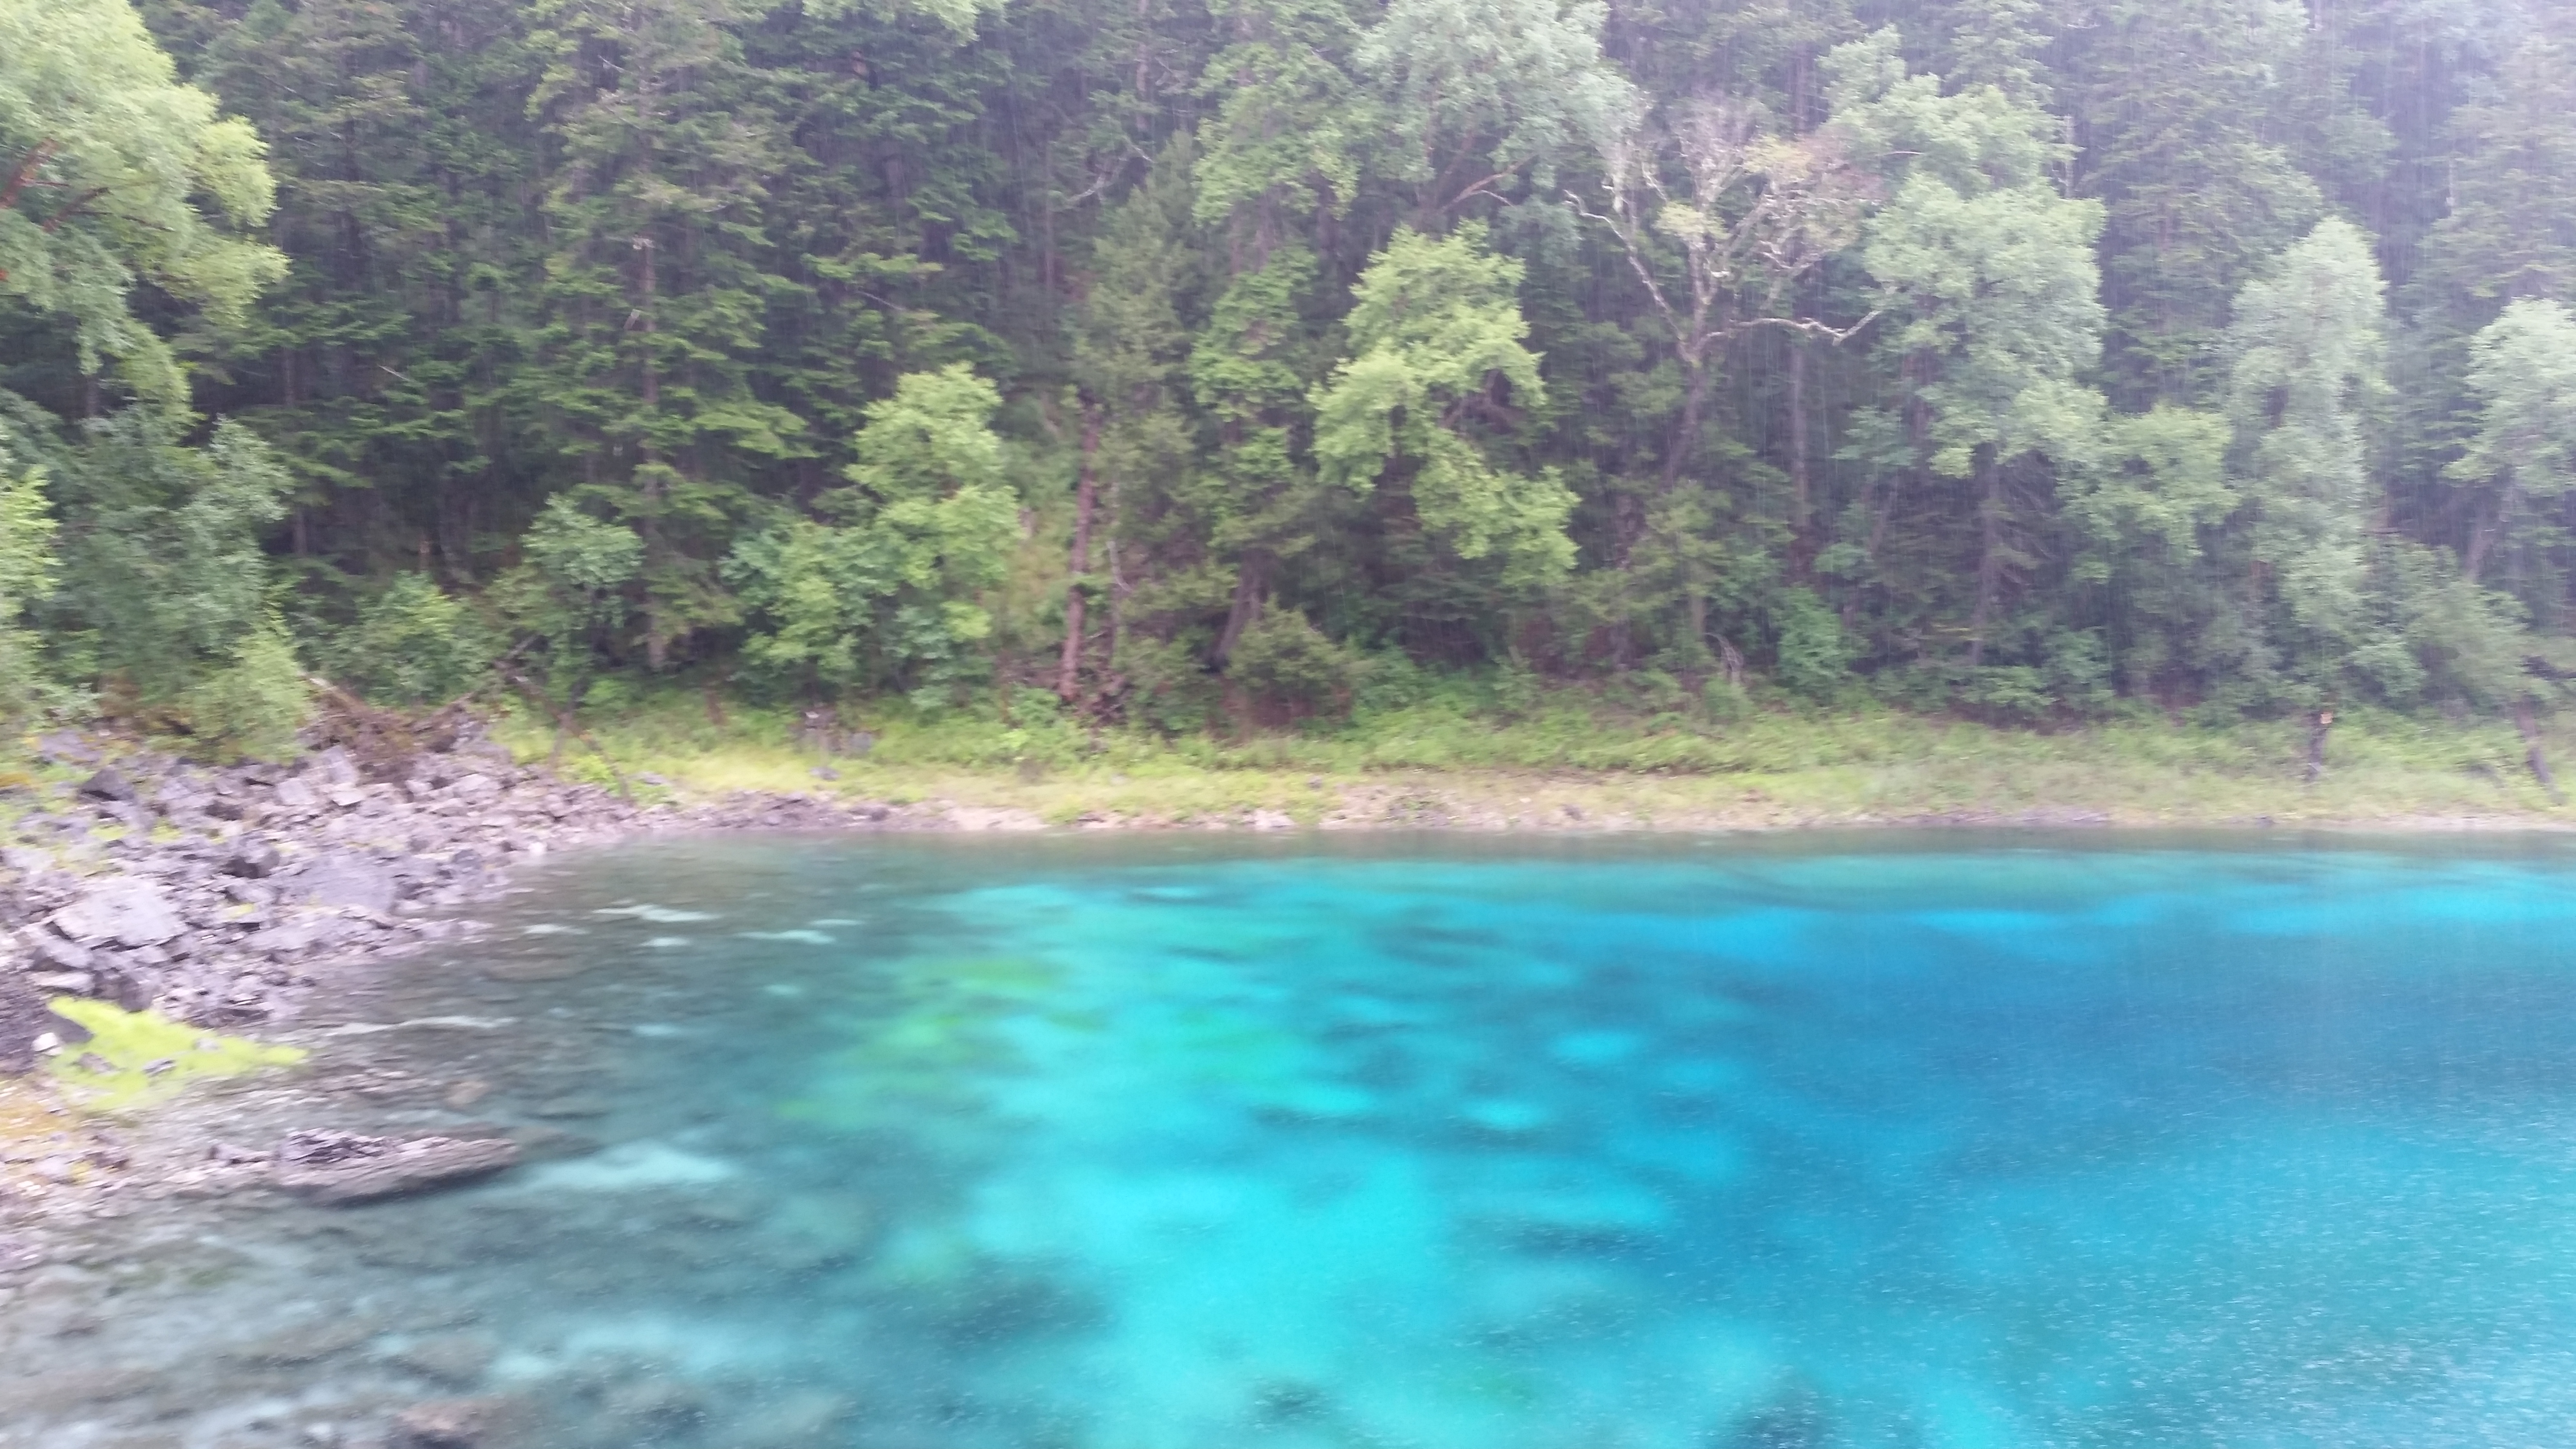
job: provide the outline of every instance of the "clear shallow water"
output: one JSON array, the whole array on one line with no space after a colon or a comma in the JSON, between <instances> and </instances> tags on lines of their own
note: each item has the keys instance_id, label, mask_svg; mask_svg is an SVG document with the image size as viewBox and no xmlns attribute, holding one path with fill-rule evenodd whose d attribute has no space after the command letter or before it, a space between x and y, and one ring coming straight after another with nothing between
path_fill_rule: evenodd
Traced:
<instances>
[{"instance_id":1,"label":"clear shallow water","mask_svg":"<svg viewBox=\"0 0 2576 1449\"><path fill-rule=\"evenodd\" d=\"M365 1319L380 1335L260 1380L272 1407L226 1421L236 1435L442 1392L502 1392L528 1404L526 1444L1262 1447L2546 1443L2576 1418L2576 860L2557 852L2194 850L1879 838L1857 844L1257 849L1163 842L684 844L620 850L570 864L496 920L496 944L388 982L360 1016L498 1023L376 1036L434 1092L460 1077L490 1084L483 1121L547 1124L599 1144L478 1189L351 1213L234 1215L216 1236L239 1266L137 1298L84 1355L220 1356L300 1313ZM463 1335L489 1363L424 1379L404 1359Z\"/></svg>"}]
</instances>

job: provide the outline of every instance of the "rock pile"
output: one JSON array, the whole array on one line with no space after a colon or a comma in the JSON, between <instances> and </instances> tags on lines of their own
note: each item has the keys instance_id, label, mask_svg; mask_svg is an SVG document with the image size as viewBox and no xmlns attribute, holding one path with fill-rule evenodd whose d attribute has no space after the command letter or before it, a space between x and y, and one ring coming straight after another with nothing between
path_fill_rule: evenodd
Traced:
<instances>
[{"instance_id":1,"label":"rock pile","mask_svg":"<svg viewBox=\"0 0 2576 1449\"><path fill-rule=\"evenodd\" d=\"M145 752L107 763L89 742L65 734L40 741L51 761L98 767L68 795L41 801L0 848L0 1071L25 1071L45 1037L76 1044L80 1032L45 1009L48 996L93 997L207 1026L239 1026L282 1014L321 962L387 954L475 926L471 921L420 918L495 890L505 867L561 847L644 830L885 828L938 822L871 802L745 795L692 806L632 804L612 791L516 766L504 748L471 730L445 748L382 767L371 780L345 748L324 749L289 767L258 764L211 768Z\"/></svg>"}]
</instances>

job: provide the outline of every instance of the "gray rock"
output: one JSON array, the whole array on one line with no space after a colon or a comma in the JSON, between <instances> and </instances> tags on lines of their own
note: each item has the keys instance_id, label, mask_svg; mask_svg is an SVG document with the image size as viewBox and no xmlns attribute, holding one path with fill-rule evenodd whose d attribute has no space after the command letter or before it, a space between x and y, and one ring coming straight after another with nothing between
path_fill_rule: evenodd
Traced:
<instances>
[{"instance_id":1,"label":"gray rock","mask_svg":"<svg viewBox=\"0 0 2576 1449\"><path fill-rule=\"evenodd\" d=\"M375 863L345 858L317 864L295 880L291 888L307 902L317 906L358 908L380 914L390 911L399 891L393 874Z\"/></svg>"},{"instance_id":2,"label":"gray rock","mask_svg":"<svg viewBox=\"0 0 2576 1449\"><path fill-rule=\"evenodd\" d=\"M354 787L361 782L361 773L354 758L345 747L335 745L316 754L308 761L305 773L326 788Z\"/></svg>"},{"instance_id":3,"label":"gray rock","mask_svg":"<svg viewBox=\"0 0 2576 1449\"><path fill-rule=\"evenodd\" d=\"M97 980L95 974L87 971L28 972L26 978L30 985L41 991L58 995L89 996L96 990Z\"/></svg>"},{"instance_id":4,"label":"gray rock","mask_svg":"<svg viewBox=\"0 0 2576 1449\"><path fill-rule=\"evenodd\" d=\"M488 1176L513 1166L520 1156L517 1144L506 1138L464 1139L432 1136L406 1140L341 1132L308 1130L290 1134L279 1149L275 1179L277 1186L323 1204L345 1205L420 1192Z\"/></svg>"},{"instance_id":5,"label":"gray rock","mask_svg":"<svg viewBox=\"0 0 2576 1449\"><path fill-rule=\"evenodd\" d=\"M275 958L300 954L342 939L349 930L348 923L334 918L315 917L291 921L256 932L244 940L242 948L253 954Z\"/></svg>"},{"instance_id":6,"label":"gray rock","mask_svg":"<svg viewBox=\"0 0 2576 1449\"><path fill-rule=\"evenodd\" d=\"M41 928L32 928L21 934L21 939L37 962L46 967L60 972L77 972L89 970L93 962L93 952L82 946Z\"/></svg>"},{"instance_id":7,"label":"gray rock","mask_svg":"<svg viewBox=\"0 0 2576 1449\"><path fill-rule=\"evenodd\" d=\"M39 737L36 742L38 754L51 763L94 765L101 760L100 751L70 731L58 731Z\"/></svg>"},{"instance_id":8,"label":"gray rock","mask_svg":"<svg viewBox=\"0 0 2576 1449\"><path fill-rule=\"evenodd\" d=\"M222 864L221 869L225 874L248 879L261 879L272 875L282 863L282 856L274 844L266 840L254 839L242 842Z\"/></svg>"},{"instance_id":9,"label":"gray rock","mask_svg":"<svg viewBox=\"0 0 2576 1449\"><path fill-rule=\"evenodd\" d=\"M186 926L160 889L151 882L133 877L112 877L92 885L79 899L53 914L50 921L65 936L88 945L111 940L130 947L158 945L179 936Z\"/></svg>"},{"instance_id":10,"label":"gray rock","mask_svg":"<svg viewBox=\"0 0 2576 1449\"><path fill-rule=\"evenodd\" d=\"M140 1011L150 1004L155 994L147 978L134 967L140 963L104 966L95 973L96 981L92 994L125 1010Z\"/></svg>"},{"instance_id":11,"label":"gray rock","mask_svg":"<svg viewBox=\"0 0 2576 1449\"><path fill-rule=\"evenodd\" d=\"M273 790L274 798L281 808L299 811L317 809L321 802L320 797L311 785L298 778L288 778L277 782Z\"/></svg>"},{"instance_id":12,"label":"gray rock","mask_svg":"<svg viewBox=\"0 0 2576 1449\"><path fill-rule=\"evenodd\" d=\"M99 813L125 826L128 831L136 835L149 834L155 818L152 812L136 802L111 800L100 803Z\"/></svg>"},{"instance_id":13,"label":"gray rock","mask_svg":"<svg viewBox=\"0 0 2576 1449\"><path fill-rule=\"evenodd\" d=\"M94 773L78 787L78 793L84 797L106 801L131 802L138 798L136 789L123 773L109 765Z\"/></svg>"},{"instance_id":14,"label":"gray rock","mask_svg":"<svg viewBox=\"0 0 2576 1449\"><path fill-rule=\"evenodd\" d=\"M36 1042L50 1033L59 1043L74 1044L89 1039L89 1031L53 1012L39 992L15 972L0 972L0 1073L19 1074L30 1070L36 1061Z\"/></svg>"},{"instance_id":15,"label":"gray rock","mask_svg":"<svg viewBox=\"0 0 2576 1449\"><path fill-rule=\"evenodd\" d=\"M34 876L46 873L54 868L52 858L44 852L28 847L10 846L0 848L0 865L25 876Z\"/></svg>"}]
</instances>

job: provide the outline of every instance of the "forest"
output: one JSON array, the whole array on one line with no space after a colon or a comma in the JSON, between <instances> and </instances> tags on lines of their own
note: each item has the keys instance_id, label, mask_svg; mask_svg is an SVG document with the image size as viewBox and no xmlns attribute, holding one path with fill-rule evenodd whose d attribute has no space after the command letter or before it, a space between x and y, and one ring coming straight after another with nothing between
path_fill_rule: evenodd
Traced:
<instances>
[{"instance_id":1,"label":"forest","mask_svg":"<svg viewBox=\"0 0 2576 1449\"><path fill-rule=\"evenodd\" d=\"M2576 661L2576 7L2563 0L389 0L0 0L0 710L24 722L100 718L254 754L289 731L317 677L385 704L432 705L502 677L596 709L656 691L781 708L1057 718L1166 734L1322 725L1461 676L1512 696L1577 688L1706 721L1766 707L1889 708L2027 726L2131 714L2220 722L2358 706L2462 718L2547 712Z\"/></svg>"}]
</instances>

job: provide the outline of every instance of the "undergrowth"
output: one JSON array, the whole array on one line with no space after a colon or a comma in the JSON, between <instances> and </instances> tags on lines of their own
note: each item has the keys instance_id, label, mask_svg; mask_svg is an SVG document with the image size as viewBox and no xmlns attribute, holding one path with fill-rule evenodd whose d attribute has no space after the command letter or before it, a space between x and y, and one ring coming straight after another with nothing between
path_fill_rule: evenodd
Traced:
<instances>
[{"instance_id":1,"label":"undergrowth","mask_svg":"<svg viewBox=\"0 0 2576 1449\"><path fill-rule=\"evenodd\" d=\"M1362 699L1348 719L1278 730L1177 735L1085 725L1040 690L934 715L894 700L842 715L841 729L865 732L864 746L826 748L791 710L727 705L719 721L696 692L633 695L583 721L620 770L648 788L805 790L1023 806L1055 820L1104 811L1175 818L1269 807L1309 820L1331 806L1331 792L1375 782L1436 778L1444 790L1486 791L1509 803L1532 782L1618 794L1637 809L1669 808L1834 818L1981 810L2092 809L2127 818L2191 820L2513 814L2555 818L2560 808L2526 771L2523 744L2511 724L2348 710L2333 729L2325 779L2305 780L2303 721L2183 723L2146 709L2052 730L2004 728L1874 705L1828 709L1772 696L1720 712L1646 690L1534 689L1502 676L1428 681L1398 698ZM554 740L543 721L514 716L499 731L522 758L545 758ZM580 741L564 742L565 772L606 783L608 770ZM2551 753L2572 758L2570 738L2552 727Z\"/></svg>"}]
</instances>

